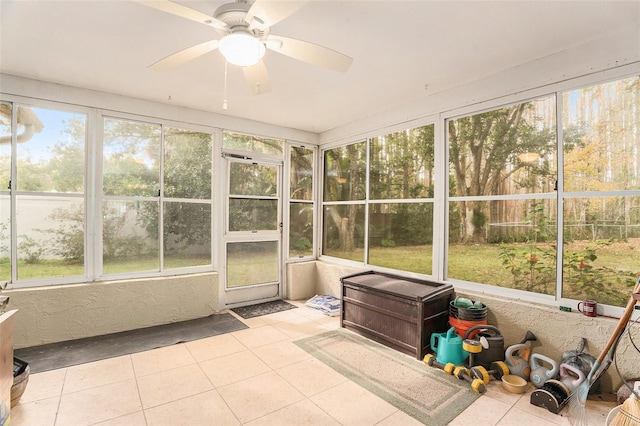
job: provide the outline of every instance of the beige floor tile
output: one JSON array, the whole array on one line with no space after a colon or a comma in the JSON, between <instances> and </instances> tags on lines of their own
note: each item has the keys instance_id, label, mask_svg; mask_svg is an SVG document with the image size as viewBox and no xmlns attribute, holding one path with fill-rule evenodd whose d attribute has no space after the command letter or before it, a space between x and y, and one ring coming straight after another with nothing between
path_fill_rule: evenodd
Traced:
<instances>
[{"instance_id":1,"label":"beige floor tile","mask_svg":"<svg viewBox=\"0 0 640 426\"><path fill-rule=\"evenodd\" d=\"M34 374L30 374L26 389L23 394L18 403L18 405L40 400L54 397L58 397L62 394L67 368L55 370Z\"/></svg>"},{"instance_id":2,"label":"beige floor tile","mask_svg":"<svg viewBox=\"0 0 640 426\"><path fill-rule=\"evenodd\" d=\"M143 376L160 372L170 368L176 368L195 363L195 360L184 343L174 345L137 353L131 355L135 373L137 377Z\"/></svg>"},{"instance_id":3,"label":"beige floor tile","mask_svg":"<svg viewBox=\"0 0 640 426\"><path fill-rule=\"evenodd\" d=\"M534 415L544 420L556 425L565 426L569 426L570 422L567 416L567 412L563 410L558 414L551 413L551 412L544 408L535 406L530 404L529 402L525 403L522 400L513 406L520 410Z\"/></svg>"},{"instance_id":4,"label":"beige floor tile","mask_svg":"<svg viewBox=\"0 0 640 426\"><path fill-rule=\"evenodd\" d=\"M288 336L292 339L297 340L302 338L319 334L326 331L323 324L317 322L312 320L308 320L296 323L282 322L272 324L274 327Z\"/></svg>"},{"instance_id":5,"label":"beige floor tile","mask_svg":"<svg viewBox=\"0 0 640 426\"><path fill-rule=\"evenodd\" d=\"M216 390L212 390L145 410L146 417L148 426L163 426L167 425L176 426L223 425L227 426L238 425L239 421L229 408Z\"/></svg>"},{"instance_id":6,"label":"beige floor tile","mask_svg":"<svg viewBox=\"0 0 640 426\"><path fill-rule=\"evenodd\" d=\"M562 410L559 414L555 414L551 412L545 408L536 406L530 403L530 399L531 395L527 393L527 397L519 399L513 406L517 408L522 411L532 414L544 420L557 425L567 426L571 424L570 423L567 417L567 409Z\"/></svg>"},{"instance_id":7,"label":"beige floor tile","mask_svg":"<svg viewBox=\"0 0 640 426\"><path fill-rule=\"evenodd\" d=\"M310 401L306 399L281 409L250 422L246 423L246 426L273 426L290 425L303 426L307 425L326 426L341 426L338 422Z\"/></svg>"},{"instance_id":8,"label":"beige floor tile","mask_svg":"<svg viewBox=\"0 0 640 426\"><path fill-rule=\"evenodd\" d=\"M555 424L534 415L518 409L516 408L511 408L497 424L499 426L555 426Z\"/></svg>"},{"instance_id":9,"label":"beige floor tile","mask_svg":"<svg viewBox=\"0 0 640 426\"><path fill-rule=\"evenodd\" d=\"M126 380L133 379L134 375L133 367L130 356L124 356L73 366L68 368L64 383L63 394L65 394Z\"/></svg>"},{"instance_id":10,"label":"beige floor tile","mask_svg":"<svg viewBox=\"0 0 640 426\"><path fill-rule=\"evenodd\" d=\"M248 349L244 345L231 334L224 334L220 335L198 340L192 341L185 344L196 361L200 362L243 351Z\"/></svg>"},{"instance_id":11,"label":"beige floor tile","mask_svg":"<svg viewBox=\"0 0 640 426\"><path fill-rule=\"evenodd\" d=\"M135 380L126 381L93 388L69 394L62 395L57 419L56 426L78 426L96 423L140 411L142 409Z\"/></svg>"},{"instance_id":12,"label":"beige floor tile","mask_svg":"<svg viewBox=\"0 0 640 426\"><path fill-rule=\"evenodd\" d=\"M507 391L503 386L501 380L497 380L492 377L489 383L486 385L487 389L484 396L500 401L511 406L515 404L516 402L522 398L526 399L528 403L530 397L530 393L536 388L532 385L529 385L528 391L523 394L517 394Z\"/></svg>"},{"instance_id":13,"label":"beige floor tile","mask_svg":"<svg viewBox=\"0 0 640 426\"><path fill-rule=\"evenodd\" d=\"M244 423L257 419L282 408L304 399L304 396L275 372L268 372L268 373L218 388L218 390L223 398L240 421Z\"/></svg>"},{"instance_id":14,"label":"beige floor tile","mask_svg":"<svg viewBox=\"0 0 640 426\"><path fill-rule=\"evenodd\" d=\"M531 413L548 421L557 425L565 426L570 425L573 417L586 418L588 423L597 425L599 424L603 425L609 412L617 403L614 395L603 395L603 397L597 397L587 400L586 409L582 412L578 411L582 415L575 415L570 408L570 402L558 415L550 412L544 408L535 406L530 403L530 398L517 401L513 406L525 412Z\"/></svg>"},{"instance_id":15,"label":"beige floor tile","mask_svg":"<svg viewBox=\"0 0 640 426\"><path fill-rule=\"evenodd\" d=\"M205 374L196 363L179 368L175 368L150 375L142 376L137 379L140 397L142 401L142 405L145 409L211 390L213 386Z\"/></svg>"},{"instance_id":16,"label":"beige floor tile","mask_svg":"<svg viewBox=\"0 0 640 426\"><path fill-rule=\"evenodd\" d=\"M320 324L319 328L323 331L322 332L330 331L338 329L340 329L340 323L332 319L330 320L325 322L319 321L315 321Z\"/></svg>"},{"instance_id":17,"label":"beige floor tile","mask_svg":"<svg viewBox=\"0 0 640 426\"><path fill-rule=\"evenodd\" d=\"M395 407L368 391L351 382L345 382L337 386L313 396L309 399L317 405L344 426L353 425L374 425L388 417L397 411Z\"/></svg>"},{"instance_id":18,"label":"beige floor tile","mask_svg":"<svg viewBox=\"0 0 640 426\"><path fill-rule=\"evenodd\" d=\"M242 343L246 346L251 349L268 344L274 343L279 341L288 340L289 336L278 330L274 326L269 325L247 329L234 332L233 335Z\"/></svg>"},{"instance_id":19,"label":"beige floor tile","mask_svg":"<svg viewBox=\"0 0 640 426\"><path fill-rule=\"evenodd\" d=\"M299 313L304 316L311 319L317 320L327 317L325 318L330 318L322 312L316 309L310 308L308 307L303 304L300 308L300 309Z\"/></svg>"},{"instance_id":20,"label":"beige floor tile","mask_svg":"<svg viewBox=\"0 0 640 426\"><path fill-rule=\"evenodd\" d=\"M339 326L340 320L340 316L338 315L334 316L330 316L323 313L319 311L309 308L308 311L312 313L308 315L315 321L321 323L333 323L338 326Z\"/></svg>"},{"instance_id":21,"label":"beige floor tile","mask_svg":"<svg viewBox=\"0 0 640 426\"><path fill-rule=\"evenodd\" d=\"M484 426L495 425L504 417L511 407L510 405L509 405L486 396L482 396L476 400L456 418L449 423L451 426L463 426L467 425L476 426L480 424Z\"/></svg>"},{"instance_id":22,"label":"beige floor tile","mask_svg":"<svg viewBox=\"0 0 640 426\"><path fill-rule=\"evenodd\" d=\"M11 408L11 425L16 426L54 426L60 398L56 397L47 399L42 399L27 403L22 403Z\"/></svg>"},{"instance_id":23,"label":"beige floor tile","mask_svg":"<svg viewBox=\"0 0 640 426\"><path fill-rule=\"evenodd\" d=\"M249 327L252 328L264 326L269 324L264 318L263 316L245 319L234 313L232 313L232 315Z\"/></svg>"},{"instance_id":24,"label":"beige floor tile","mask_svg":"<svg viewBox=\"0 0 640 426\"><path fill-rule=\"evenodd\" d=\"M571 424L568 417L569 411L566 407L557 414L551 412L545 408L536 406L531 403L531 393L528 398L523 398L517 401L514 405L514 407L522 411L532 414L556 425L567 426Z\"/></svg>"},{"instance_id":25,"label":"beige floor tile","mask_svg":"<svg viewBox=\"0 0 640 426\"><path fill-rule=\"evenodd\" d=\"M275 370L283 367L289 365L311 358L310 354L303 350L293 343L288 341L284 341L262 346L261 346L253 350L254 355L255 354L270 367Z\"/></svg>"},{"instance_id":26,"label":"beige floor tile","mask_svg":"<svg viewBox=\"0 0 640 426\"><path fill-rule=\"evenodd\" d=\"M97 423L96 426L146 426L147 424L143 411L140 411L108 420L104 422Z\"/></svg>"},{"instance_id":27,"label":"beige floor tile","mask_svg":"<svg viewBox=\"0 0 640 426\"><path fill-rule=\"evenodd\" d=\"M345 377L315 358L310 358L301 362L278 369L277 373L307 397L317 394L347 381Z\"/></svg>"},{"instance_id":28,"label":"beige floor tile","mask_svg":"<svg viewBox=\"0 0 640 426\"><path fill-rule=\"evenodd\" d=\"M389 416L380 422L375 425L377 426L419 426L423 424L423 423L415 419L402 411L398 410L398 411Z\"/></svg>"},{"instance_id":29,"label":"beige floor tile","mask_svg":"<svg viewBox=\"0 0 640 426\"><path fill-rule=\"evenodd\" d=\"M309 320L299 313L300 308L296 307L296 308L291 309L263 316L263 319L269 324L273 324L278 322L282 322L297 323Z\"/></svg>"},{"instance_id":30,"label":"beige floor tile","mask_svg":"<svg viewBox=\"0 0 640 426\"><path fill-rule=\"evenodd\" d=\"M591 424L604 424L609 413L617 404L617 395L615 394L604 394L597 396L593 396L588 399L585 406L585 414Z\"/></svg>"},{"instance_id":31,"label":"beige floor tile","mask_svg":"<svg viewBox=\"0 0 640 426\"><path fill-rule=\"evenodd\" d=\"M217 388L271 371L270 367L262 361L259 357L249 350L244 351L200 363L201 368L213 385Z\"/></svg>"},{"instance_id":32,"label":"beige floor tile","mask_svg":"<svg viewBox=\"0 0 640 426\"><path fill-rule=\"evenodd\" d=\"M304 302L298 302L299 308L271 316L245 320L254 328L113 359L31 375L27 388L18 405L12 409L12 426L78 426L89 424L139 426L162 424L198 426L243 424L260 425L350 424L386 426L415 425L417 421L350 381L298 347L291 339L339 328L339 318L326 316L304 306ZM490 425L508 426L545 425L570 426L567 408L557 415L529 403L531 390L522 395L507 393L498 380L491 380L485 394L449 424L481 426ZM605 396L587 401L586 414L589 425L604 424L607 414L616 405L615 396L609 400Z\"/></svg>"}]
</instances>

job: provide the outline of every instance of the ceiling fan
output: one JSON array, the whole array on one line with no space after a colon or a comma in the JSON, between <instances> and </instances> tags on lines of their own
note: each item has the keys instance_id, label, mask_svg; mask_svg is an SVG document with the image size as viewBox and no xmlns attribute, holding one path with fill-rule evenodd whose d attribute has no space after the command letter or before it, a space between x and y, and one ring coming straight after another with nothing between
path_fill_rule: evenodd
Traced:
<instances>
[{"instance_id":1,"label":"ceiling fan","mask_svg":"<svg viewBox=\"0 0 640 426\"><path fill-rule=\"evenodd\" d=\"M245 78L255 95L271 92L268 74L262 59L267 49L316 66L340 72L346 72L352 63L353 59L341 53L325 47L305 41L271 34L271 27L288 17L304 5L305 1L280 1L256 0L252 3L242 0L221 5L211 16L169 0L132 0L147 6L180 17L210 26L221 34L220 38L203 42L170 55L150 65L150 69L163 69L179 65L218 49L229 63L242 67Z\"/></svg>"}]
</instances>

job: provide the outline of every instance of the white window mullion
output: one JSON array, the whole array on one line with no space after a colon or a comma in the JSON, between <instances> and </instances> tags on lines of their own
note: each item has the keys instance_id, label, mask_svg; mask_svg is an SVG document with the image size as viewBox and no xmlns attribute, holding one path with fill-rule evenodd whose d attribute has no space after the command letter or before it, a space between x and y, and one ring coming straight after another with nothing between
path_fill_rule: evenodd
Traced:
<instances>
[{"instance_id":1,"label":"white window mullion","mask_svg":"<svg viewBox=\"0 0 640 426\"><path fill-rule=\"evenodd\" d=\"M95 148L93 152L94 160L94 168L93 204L95 209L95 213L92 219L94 227L94 239L93 260L94 264L93 269L93 278L96 279L102 276L104 271L103 264L103 217L104 219L103 210L104 199L103 184L103 164L104 158L103 154L104 134L104 122L105 116L101 113L97 113L95 121Z\"/></svg>"},{"instance_id":2,"label":"white window mullion","mask_svg":"<svg viewBox=\"0 0 640 426\"><path fill-rule=\"evenodd\" d=\"M11 167L10 175L11 177L9 186L10 196L10 246L11 282L14 283L17 281L17 264L18 260L17 249L17 233L16 210L16 194L17 184L16 180L17 160L17 107L16 103L11 103L12 114L11 115Z\"/></svg>"},{"instance_id":3,"label":"white window mullion","mask_svg":"<svg viewBox=\"0 0 640 426\"><path fill-rule=\"evenodd\" d=\"M101 181L101 162L98 158L98 153L101 146L101 138L98 137L98 132L101 127L98 123L99 119L97 111L93 110L88 113L87 118L85 152L85 207L84 211L85 217L85 271L88 281L94 281L98 275L97 269L101 267L99 260L96 256L96 252L100 233L97 231L100 221L98 218L102 210L100 201L98 187L98 181Z\"/></svg>"},{"instance_id":4,"label":"white window mullion","mask_svg":"<svg viewBox=\"0 0 640 426\"><path fill-rule=\"evenodd\" d=\"M364 211L364 239L363 243L364 247L364 257L363 261L366 268L369 264L369 234L370 198L370 160L371 138L366 138L366 147L365 152L366 157L365 162L366 166L365 177L365 188Z\"/></svg>"},{"instance_id":5,"label":"white window mullion","mask_svg":"<svg viewBox=\"0 0 640 426\"><path fill-rule=\"evenodd\" d=\"M435 281L443 282L447 274L446 268L448 244L448 229L449 225L448 216L448 173L448 140L445 130L446 128L444 116L439 115L434 126L434 175L436 184L434 186L433 222L432 267L432 274Z\"/></svg>"},{"instance_id":6,"label":"white window mullion","mask_svg":"<svg viewBox=\"0 0 640 426\"><path fill-rule=\"evenodd\" d=\"M557 178L556 185L557 215L556 270L556 287L555 296L556 300L563 298L563 242L564 238L563 234L564 228L564 199L563 180L564 159L563 122L563 100L561 92L556 92L556 127L557 149Z\"/></svg>"},{"instance_id":7,"label":"white window mullion","mask_svg":"<svg viewBox=\"0 0 640 426\"><path fill-rule=\"evenodd\" d=\"M164 207L163 203L164 191L164 164L165 154L164 156L165 148L165 132L166 126L161 125L160 143L159 168L158 197L158 240L159 248L158 246L159 260L159 270L162 274L164 270L164 214L163 215Z\"/></svg>"}]
</instances>

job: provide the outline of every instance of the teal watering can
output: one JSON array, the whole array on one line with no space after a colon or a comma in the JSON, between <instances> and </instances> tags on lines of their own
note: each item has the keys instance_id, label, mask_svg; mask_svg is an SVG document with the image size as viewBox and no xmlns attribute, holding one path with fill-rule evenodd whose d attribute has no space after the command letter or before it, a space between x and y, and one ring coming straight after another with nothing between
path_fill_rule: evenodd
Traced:
<instances>
[{"instance_id":1,"label":"teal watering can","mask_svg":"<svg viewBox=\"0 0 640 426\"><path fill-rule=\"evenodd\" d=\"M430 345L436 356L437 361L443 364L451 363L455 365L463 365L469 353L462 348L463 340L457 333L454 327L452 327L445 333L433 333L431 336Z\"/></svg>"}]
</instances>

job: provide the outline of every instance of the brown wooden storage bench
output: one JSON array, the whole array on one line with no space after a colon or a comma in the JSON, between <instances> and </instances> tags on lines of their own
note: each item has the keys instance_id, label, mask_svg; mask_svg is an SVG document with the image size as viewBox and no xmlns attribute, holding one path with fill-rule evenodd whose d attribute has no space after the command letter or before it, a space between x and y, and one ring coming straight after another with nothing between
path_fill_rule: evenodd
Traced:
<instances>
[{"instance_id":1,"label":"brown wooden storage bench","mask_svg":"<svg viewBox=\"0 0 640 426\"><path fill-rule=\"evenodd\" d=\"M341 327L345 328L397 350L414 356L421 360L430 350L430 335L435 332L441 333L448 329L448 311L454 288L449 284L444 284L408 278L371 271L342 277L341 308Z\"/></svg>"}]
</instances>

